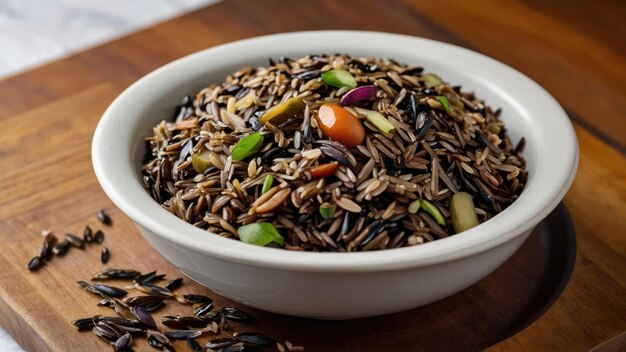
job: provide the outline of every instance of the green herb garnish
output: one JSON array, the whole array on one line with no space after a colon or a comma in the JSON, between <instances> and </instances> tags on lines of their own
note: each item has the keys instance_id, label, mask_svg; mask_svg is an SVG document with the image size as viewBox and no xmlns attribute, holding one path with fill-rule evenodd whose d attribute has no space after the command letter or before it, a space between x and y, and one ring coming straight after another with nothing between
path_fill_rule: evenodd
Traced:
<instances>
[{"instance_id":1,"label":"green herb garnish","mask_svg":"<svg viewBox=\"0 0 626 352\"><path fill-rule=\"evenodd\" d=\"M262 190L262 194L264 194L272 187L273 181L273 176L269 174L268 174L265 179L263 183Z\"/></svg>"},{"instance_id":2,"label":"green herb garnish","mask_svg":"<svg viewBox=\"0 0 626 352\"><path fill-rule=\"evenodd\" d=\"M319 212L323 219L329 219L333 217L334 213L334 207L327 203L325 203L319 206Z\"/></svg>"},{"instance_id":3,"label":"green herb garnish","mask_svg":"<svg viewBox=\"0 0 626 352\"><path fill-rule=\"evenodd\" d=\"M426 213L430 214L437 223L441 225L445 225L445 223L444 219L442 215L436 206L426 200L422 200L420 201L421 205L421 209L423 209Z\"/></svg>"},{"instance_id":4,"label":"green herb garnish","mask_svg":"<svg viewBox=\"0 0 626 352\"><path fill-rule=\"evenodd\" d=\"M283 246L284 239L278 232L274 226L270 223L260 222L262 223L253 223L239 227L237 230L240 240L243 242L260 246L265 246L271 243L276 243Z\"/></svg>"},{"instance_id":5,"label":"green herb garnish","mask_svg":"<svg viewBox=\"0 0 626 352\"><path fill-rule=\"evenodd\" d=\"M455 114L450 108L449 102L446 96L439 96L437 100L440 102L443 107L445 111L448 116L453 117L455 116Z\"/></svg>"},{"instance_id":6,"label":"green herb garnish","mask_svg":"<svg viewBox=\"0 0 626 352\"><path fill-rule=\"evenodd\" d=\"M248 135L241 139L234 147L231 154L233 160L242 160L247 158L257 153L261 149L263 145L264 137L260 133L256 132Z\"/></svg>"}]
</instances>

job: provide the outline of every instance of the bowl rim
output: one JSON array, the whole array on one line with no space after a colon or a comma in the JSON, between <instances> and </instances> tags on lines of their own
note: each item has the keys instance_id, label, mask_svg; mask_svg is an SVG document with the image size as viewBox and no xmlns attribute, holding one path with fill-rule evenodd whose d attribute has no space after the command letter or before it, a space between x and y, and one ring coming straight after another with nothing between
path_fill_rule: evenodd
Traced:
<instances>
[{"instance_id":1,"label":"bowl rim","mask_svg":"<svg viewBox=\"0 0 626 352\"><path fill-rule=\"evenodd\" d=\"M438 41L406 35L378 32L342 30L327 30L283 33L250 38L216 46L182 57L155 70L136 81L119 95L106 110L96 128L92 143L92 162L96 176L102 188L116 206L137 224L164 239L194 252L233 262L261 267L288 270L328 272L366 272L396 270L435 264L474 255L498 246L530 230L553 210L562 199L573 181L578 164L579 152L575 131L567 115L555 99L539 85L518 71L496 60L471 50ZM132 160L132 151L116 142L128 137L118 127L129 103L140 101L142 92L152 85L161 83L177 72L190 69L194 64L215 57L224 57L238 51L269 45L323 42L349 39L349 47L374 43L378 46L399 45L417 45L437 53L453 54L467 65L476 64L488 71L493 88L516 87L500 93L516 105L521 104L529 114L538 113L542 118L533 128L545 138L540 139L543 145L536 165L538 182L527 188L513 204L497 216L461 234L416 246L369 252L337 253L302 252L260 247L215 235L207 235L207 231L194 227L168 212L149 196L137 179ZM520 95L515 97L507 93L513 90Z\"/></svg>"}]
</instances>

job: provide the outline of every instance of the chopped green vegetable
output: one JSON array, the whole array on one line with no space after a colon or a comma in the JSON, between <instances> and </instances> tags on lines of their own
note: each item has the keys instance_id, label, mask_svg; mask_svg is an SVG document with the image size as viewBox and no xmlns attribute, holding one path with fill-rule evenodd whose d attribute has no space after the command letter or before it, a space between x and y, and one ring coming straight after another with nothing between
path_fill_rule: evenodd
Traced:
<instances>
[{"instance_id":1,"label":"chopped green vegetable","mask_svg":"<svg viewBox=\"0 0 626 352\"><path fill-rule=\"evenodd\" d=\"M445 225L445 222L443 217L438 208L431 203L426 200L421 200L421 209L423 209L426 213L430 214L437 223L441 225Z\"/></svg>"},{"instance_id":2,"label":"chopped green vegetable","mask_svg":"<svg viewBox=\"0 0 626 352\"><path fill-rule=\"evenodd\" d=\"M246 136L239 141L234 147L231 154L233 160L242 160L255 154L261 149L263 145L264 138L259 132L255 132Z\"/></svg>"},{"instance_id":3,"label":"chopped green vegetable","mask_svg":"<svg viewBox=\"0 0 626 352\"><path fill-rule=\"evenodd\" d=\"M321 74L322 80L327 84L334 87L339 88L345 87L352 88L357 87L357 83L355 79L348 71L339 69L335 69L333 70L327 71Z\"/></svg>"},{"instance_id":4,"label":"chopped green vegetable","mask_svg":"<svg viewBox=\"0 0 626 352\"><path fill-rule=\"evenodd\" d=\"M386 118L380 113L376 111L361 108L357 107L354 107L357 112L361 114L365 115L366 120L372 124L378 129L382 132L386 134L391 134L395 131L395 127L391 124L387 118Z\"/></svg>"},{"instance_id":5,"label":"chopped green vegetable","mask_svg":"<svg viewBox=\"0 0 626 352\"><path fill-rule=\"evenodd\" d=\"M331 205L327 203L323 203L319 208L319 212L323 219L329 219L333 217L334 213L334 207Z\"/></svg>"},{"instance_id":6,"label":"chopped green vegetable","mask_svg":"<svg viewBox=\"0 0 626 352\"><path fill-rule=\"evenodd\" d=\"M447 115L451 117L455 116L455 113L451 110L448 99L444 96L439 96L437 100L440 102L444 109Z\"/></svg>"},{"instance_id":7,"label":"chopped green vegetable","mask_svg":"<svg viewBox=\"0 0 626 352\"><path fill-rule=\"evenodd\" d=\"M435 87L440 85L444 83L443 82L437 75L430 73L423 73L421 77L424 81L427 87Z\"/></svg>"},{"instance_id":8,"label":"chopped green vegetable","mask_svg":"<svg viewBox=\"0 0 626 352\"><path fill-rule=\"evenodd\" d=\"M260 246L265 246L271 243L278 243L279 245L283 245L284 239L271 223L260 222L262 223L253 223L239 227L237 231L240 240L243 242Z\"/></svg>"},{"instance_id":9,"label":"chopped green vegetable","mask_svg":"<svg viewBox=\"0 0 626 352\"><path fill-rule=\"evenodd\" d=\"M268 123L268 122L276 126L299 114L303 113L305 108L305 104L301 97L295 97L289 99L282 103L276 105L265 111L265 112L259 119L260 122L264 124Z\"/></svg>"},{"instance_id":10,"label":"chopped green vegetable","mask_svg":"<svg viewBox=\"0 0 626 352\"><path fill-rule=\"evenodd\" d=\"M489 131L494 134L498 135L501 131L501 127L494 123L489 123L486 127L488 131Z\"/></svg>"},{"instance_id":11,"label":"chopped green vegetable","mask_svg":"<svg viewBox=\"0 0 626 352\"><path fill-rule=\"evenodd\" d=\"M264 194L272 187L273 181L273 176L270 174L268 174L265 179L263 183L262 190L262 194Z\"/></svg>"},{"instance_id":12,"label":"chopped green vegetable","mask_svg":"<svg viewBox=\"0 0 626 352\"><path fill-rule=\"evenodd\" d=\"M462 101L454 97L448 97L449 102L453 105L460 110L464 110L465 108L465 107Z\"/></svg>"},{"instance_id":13,"label":"chopped green vegetable","mask_svg":"<svg viewBox=\"0 0 626 352\"><path fill-rule=\"evenodd\" d=\"M452 198L450 204L450 209L453 227L457 233L467 230L478 225L479 222L472 198L470 194L463 192L458 192Z\"/></svg>"},{"instance_id":14,"label":"chopped green vegetable","mask_svg":"<svg viewBox=\"0 0 626 352\"><path fill-rule=\"evenodd\" d=\"M416 214L418 211L421 205L419 198L418 200L415 200L409 204L408 208L408 212L411 214Z\"/></svg>"},{"instance_id":15,"label":"chopped green vegetable","mask_svg":"<svg viewBox=\"0 0 626 352\"><path fill-rule=\"evenodd\" d=\"M200 153L196 153L192 155L192 166L196 172L201 174L205 172L208 168L212 166L211 157L213 153L209 150L205 150Z\"/></svg>"}]
</instances>

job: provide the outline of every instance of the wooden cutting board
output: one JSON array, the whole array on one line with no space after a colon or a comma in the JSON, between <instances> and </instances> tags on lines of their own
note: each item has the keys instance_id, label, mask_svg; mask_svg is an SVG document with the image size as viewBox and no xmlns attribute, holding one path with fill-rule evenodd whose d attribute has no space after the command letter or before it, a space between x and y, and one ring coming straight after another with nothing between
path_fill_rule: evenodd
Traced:
<instances>
[{"instance_id":1,"label":"wooden cutting board","mask_svg":"<svg viewBox=\"0 0 626 352\"><path fill-rule=\"evenodd\" d=\"M626 343L626 166L625 148L626 75L625 38L611 32L625 30L619 16L621 3L609 6L600 1L592 11L573 1L566 9L531 1L505 0L497 4L457 1L431 3L398 0L383 2L349 0L305 2L233 0L221 3L0 82L0 323L29 351L89 351L109 348L90 333L79 333L68 323L73 319L112 311L94 306L98 299L82 290L74 281L88 279L99 267L100 245L72 251L33 274L24 268L41 243L40 231L48 227L58 233L80 233L86 223L106 231L105 245L111 250L111 265L146 271L157 269L171 277L179 276L139 235L126 217L113 207L99 187L91 169L90 142L97 121L110 102L130 83L158 66L189 53L232 40L268 33L312 29L345 28L389 31L417 35L450 42L481 51L515 67L543 85L564 105L575 124L582 153L578 175L565 200L575 227L578 247L573 274L561 298L543 315L512 338L507 335L524 325L515 319L533 312L530 302L550 302L549 298L536 299L543 287L548 294L560 291L557 282L567 276L566 266L554 279L546 280L544 272L570 257L551 257L545 244L572 243L554 241L564 234L567 215L562 208L534 234L515 257L493 275L468 290L433 305L390 316L344 322L324 322L286 317L250 310L259 320L249 328L317 350L434 350L461 346L465 349L483 348L504 339L490 350L587 350L599 345L602 350L615 350ZM103 228L94 215L101 207L109 211L115 221L112 228ZM215 297L218 306L233 304L187 280L184 292L203 292ZM191 314L191 308L170 304L157 315L173 313ZM613 26L595 26L600 20ZM143 342L136 350L148 348Z\"/></svg>"}]
</instances>

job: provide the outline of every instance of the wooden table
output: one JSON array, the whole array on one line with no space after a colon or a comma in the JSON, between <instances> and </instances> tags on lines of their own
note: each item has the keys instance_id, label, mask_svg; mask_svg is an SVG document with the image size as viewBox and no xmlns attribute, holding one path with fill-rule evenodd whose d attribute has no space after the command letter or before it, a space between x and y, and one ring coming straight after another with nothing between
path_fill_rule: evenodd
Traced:
<instances>
[{"instance_id":1,"label":"wooden table","mask_svg":"<svg viewBox=\"0 0 626 352\"><path fill-rule=\"evenodd\" d=\"M435 2L400 0L381 2L356 0L330 1L252 1L236 0L223 2L131 35L121 39L0 81L0 182L2 186L0 201L0 322L28 350L92 350L106 347L92 335L79 335L68 324L68 320L96 312L95 298L83 292L72 281L85 278L99 266L99 248L74 251L32 275L23 267L39 245L41 228L51 228L59 232L80 232L85 224L98 225L93 212L102 207L109 209L116 223L107 233L106 245L112 249L112 264L134 263L142 270L157 268L173 277L177 274L138 234L127 219L115 209L98 186L91 168L89 143L98 118L115 96L140 76L172 60L221 43L262 34L315 29L358 29L386 31L420 36L460 45L493 57L523 72L547 89L564 106L576 127L581 153L578 175L564 202L572 216L577 236L577 255L573 275L561 298L539 319L519 333L489 348L493 351L582 350L617 350L626 346L626 118L626 36L626 3L602 0L592 3L502 0L497 2L452 0ZM377 331L379 339L397 339L392 331ZM449 331L451 338L470 340L472 336L454 336L455 331ZM203 292L202 288L189 284L190 290ZM269 319L279 325L280 315ZM283 323L287 336L290 327Z\"/></svg>"}]
</instances>

